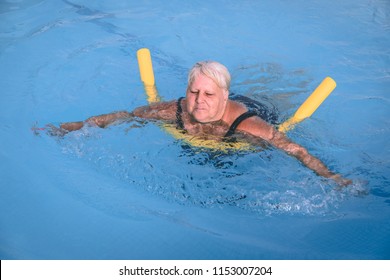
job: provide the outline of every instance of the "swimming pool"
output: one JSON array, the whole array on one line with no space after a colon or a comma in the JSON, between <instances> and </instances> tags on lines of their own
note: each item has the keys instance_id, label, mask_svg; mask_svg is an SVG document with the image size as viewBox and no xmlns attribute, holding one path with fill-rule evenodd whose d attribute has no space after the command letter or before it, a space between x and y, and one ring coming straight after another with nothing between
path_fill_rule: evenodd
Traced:
<instances>
[{"instance_id":1,"label":"swimming pool","mask_svg":"<svg viewBox=\"0 0 390 280\"><path fill-rule=\"evenodd\" d=\"M390 5L387 1L276 1L77 1L7 1L0 3L0 80L1 152L0 259L390 259L390 195L389 98L387 94L390 87ZM338 83L337 88L313 116L287 134L290 138L306 147L334 170L354 180L353 186L339 192L333 185L318 177L282 152L271 148L255 153L245 152L226 154L186 148L151 122L136 128L137 123L125 123L106 129L87 128L60 138L33 134L30 127L65 121L81 120L93 115L124 109L130 110L147 102L139 79L136 51L143 46L151 50L158 91L165 100L175 99L184 95L187 71L196 61L210 59L224 63L232 73L232 91L275 106L281 122L291 115L325 76L332 76Z\"/></svg>"}]
</instances>

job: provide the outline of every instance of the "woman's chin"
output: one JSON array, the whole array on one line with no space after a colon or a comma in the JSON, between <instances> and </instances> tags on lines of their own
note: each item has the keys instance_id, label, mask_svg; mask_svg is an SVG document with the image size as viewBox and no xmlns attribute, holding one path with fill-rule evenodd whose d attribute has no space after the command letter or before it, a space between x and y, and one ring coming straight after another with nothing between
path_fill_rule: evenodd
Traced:
<instances>
[{"instance_id":1,"label":"woman's chin","mask_svg":"<svg viewBox=\"0 0 390 280\"><path fill-rule=\"evenodd\" d=\"M201 123L206 123L211 122L206 119L200 118L195 118L197 117L194 118L196 122Z\"/></svg>"},{"instance_id":2,"label":"woman's chin","mask_svg":"<svg viewBox=\"0 0 390 280\"><path fill-rule=\"evenodd\" d=\"M201 123L205 123L210 122L209 117L201 113L195 113L194 115L193 113L193 117L197 122Z\"/></svg>"}]
</instances>

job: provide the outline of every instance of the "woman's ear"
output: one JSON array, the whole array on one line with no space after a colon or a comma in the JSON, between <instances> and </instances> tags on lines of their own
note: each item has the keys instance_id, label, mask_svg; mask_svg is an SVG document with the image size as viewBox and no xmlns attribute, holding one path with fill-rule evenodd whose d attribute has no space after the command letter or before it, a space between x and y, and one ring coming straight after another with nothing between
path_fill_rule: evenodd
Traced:
<instances>
[{"instance_id":1,"label":"woman's ear","mask_svg":"<svg viewBox=\"0 0 390 280\"><path fill-rule=\"evenodd\" d=\"M226 89L224 89L224 101L227 101L229 96L229 91Z\"/></svg>"}]
</instances>

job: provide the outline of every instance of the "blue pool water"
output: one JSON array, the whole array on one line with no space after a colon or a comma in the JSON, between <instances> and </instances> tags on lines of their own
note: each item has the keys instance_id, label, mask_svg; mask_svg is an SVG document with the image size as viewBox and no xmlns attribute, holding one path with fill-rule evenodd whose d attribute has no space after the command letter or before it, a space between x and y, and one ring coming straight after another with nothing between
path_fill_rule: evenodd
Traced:
<instances>
[{"instance_id":1,"label":"blue pool water","mask_svg":"<svg viewBox=\"0 0 390 280\"><path fill-rule=\"evenodd\" d=\"M3 0L0 4L0 140L0 259L390 259L390 102L388 94L390 86L390 4L388 0L302 1L93 1ZM220 61L230 69L233 78L231 91L277 107L280 122L290 117L323 78L329 75L338 82L337 88L312 117L288 133L289 137L323 160L329 167L354 181L352 186L339 192L331 182L318 177L295 160L282 152L271 148L256 153L242 152L227 154L186 148L154 124L125 123L106 129L86 128L61 138L31 132L31 128L64 121L82 120L93 115L124 109L130 110L146 103L143 87L139 79L136 51L144 46L151 50L159 94L166 100L176 99L185 93L187 71L196 61L210 59Z\"/></svg>"}]
</instances>

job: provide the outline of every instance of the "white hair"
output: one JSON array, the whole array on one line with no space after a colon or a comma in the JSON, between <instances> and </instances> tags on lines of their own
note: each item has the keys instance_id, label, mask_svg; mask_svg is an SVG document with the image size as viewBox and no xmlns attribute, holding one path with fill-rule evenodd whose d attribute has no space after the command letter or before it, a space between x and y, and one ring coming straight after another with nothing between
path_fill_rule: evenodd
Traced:
<instances>
[{"instance_id":1,"label":"white hair","mask_svg":"<svg viewBox=\"0 0 390 280\"><path fill-rule=\"evenodd\" d=\"M217 62L213 61L202 61L196 63L192 68L189 73L188 78L188 86L191 86L195 79L201 74L205 75L211 79L221 88L225 89L229 91L230 86L231 78L230 74L227 68L223 65Z\"/></svg>"}]
</instances>

